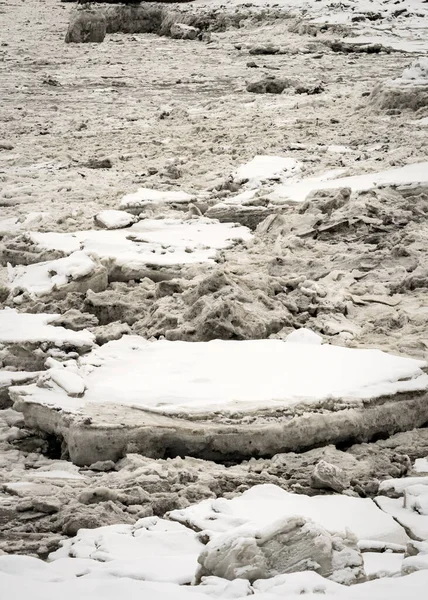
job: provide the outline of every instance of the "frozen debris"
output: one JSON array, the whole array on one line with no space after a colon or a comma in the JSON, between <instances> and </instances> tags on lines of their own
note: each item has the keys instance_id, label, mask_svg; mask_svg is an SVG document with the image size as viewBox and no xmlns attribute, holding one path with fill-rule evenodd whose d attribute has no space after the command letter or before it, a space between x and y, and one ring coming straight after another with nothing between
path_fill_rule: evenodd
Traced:
<instances>
[{"instance_id":1,"label":"frozen debris","mask_svg":"<svg viewBox=\"0 0 428 600\"><path fill-rule=\"evenodd\" d=\"M62 297L71 292L78 292L83 293L90 289L94 291L102 291L106 289L108 284L107 269L97 261L90 257L86 252L76 251L66 257L54 260L23 266L9 267L9 288L15 303L19 303L28 297L34 298L49 295Z\"/></svg>"},{"instance_id":2,"label":"frozen debris","mask_svg":"<svg viewBox=\"0 0 428 600\"><path fill-rule=\"evenodd\" d=\"M340 493L349 487L349 479L345 472L341 468L322 460L316 465L311 478L311 483L314 488L327 489L335 491Z\"/></svg>"},{"instance_id":3,"label":"frozen debris","mask_svg":"<svg viewBox=\"0 0 428 600\"><path fill-rule=\"evenodd\" d=\"M247 184L247 187L254 188L259 187L263 182L270 181L282 181L294 175L300 171L300 163L293 158L285 157L261 155L257 155L252 160L245 164L240 166L233 175L233 179L236 183L243 184Z\"/></svg>"},{"instance_id":4,"label":"frozen debris","mask_svg":"<svg viewBox=\"0 0 428 600\"><path fill-rule=\"evenodd\" d=\"M389 355L377 350L353 349L324 345L285 343L279 340L231 341L214 340L206 343L151 341L135 336L126 336L108 343L79 360L79 372L88 387L83 397L85 403L107 402L156 410L167 413L246 409L264 409L268 407L289 407L300 404L319 404L328 399L369 399L407 391L425 390L428 386L428 376L420 369L426 364L422 361ZM61 407L61 396L29 387L34 402ZM165 363L169 365L169 378L163 376ZM84 332L68 332L75 335Z\"/></svg>"},{"instance_id":5,"label":"frozen debris","mask_svg":"<svg viewBox=\"0 0 428 600\"><path fill-rule=\"evenodd\" d=\"M113 210L105 210L95 215L94 219L96 224L101 227L108 230L125 228L130 226L136 222L136 216L125 211Z\"/></svg>"},{"instance_id":6,"label":"frozen debris","mask_svg":"<svg viewBox=\"0 0 428 600\"><path fill-rule=\"evenodd\" d=\"M170 518L198 530L212 534L231 532L245 525L250 525L258 528L273 524L279 519L297 516L309 519L332 534L339 533L345 535L349 529L359 540L370 540L406 544L409 539L404 529L388 514L379 509L372 500L339 495L311 497L287 492L274 485L258 485L246 491L242 495L229 500L222 498L213 500L209 499L185 509L172 511L169 515Z\"/></svg>"},{"instance_id":7,"label":"frozen debris","mask_svg":"<svg viewBox=\"0 0 428 600\"><path fill-rule=\"evenodd\" d=\"M204 577L213 575L231 580L242 578L253 582L258 579L267 579L276 575L301 571L313 570L323 576L348 585L364 580L363 559L356 545L356 538L351 533L344 536L331 534L315 523L302 517L285 517L274 523L261 527L243 526L213 538L202 552L198 559L200 565L196 578L197 583Z\"/></svg>"},{"instance_id":8,"label":"frozen debris","mask_svg":"<svg viewBox=\"0 0 428 600\"><path fill-rule=\"evenodd\" d=\"M137 192L125 195L120 202L120 209L129 211L138 214L146 208L154 205L173 204L187 204L193 201L195 197L187 193L179 191L168 191L156 190L148 188L140 188Z\"/></svg>"}]
</instances>

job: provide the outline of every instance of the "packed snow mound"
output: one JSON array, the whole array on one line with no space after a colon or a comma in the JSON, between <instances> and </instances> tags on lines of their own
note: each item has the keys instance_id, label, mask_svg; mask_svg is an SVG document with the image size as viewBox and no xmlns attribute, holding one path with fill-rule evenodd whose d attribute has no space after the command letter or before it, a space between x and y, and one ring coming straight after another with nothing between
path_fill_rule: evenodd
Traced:
<instances>
[{"instance_id":1,"label":"packed snow mound","mask_svg":"<svg viewBox=\"0 0 428 600\"><path fill-rule=\"evenodd\" d=\"M241 495L229 500L224 498L204 500L200 503L181 510L176 510L169 513L169 518L196 529L213 535L235 531L239 532L241 527L248 526L259 528L270 526L280 519L295 517L303 517L312 521L330 533L337 533L345 535L349 529L359 540L405 544L409 539L404 529L388 514L379 509L372 500L340 495L311 497L288 492L274 485L265 484L252 487Z\"/></svg>"},{"instance_id":2,"label":"packed snow mound","mask_svg":"<svg viewBox=\"0 0 428 600\"><path fill-rule=\"evenodd\" d=\"M90 403L112 403L143 408L170 414L220 410L226 411L289 407L300 404L317 405L329 399L357 401L409 391L420 391L428 388L428 375L423 373L424 361L393 356L377 350L351 349L327 345L288 343L278 340L189 342L151 341L135 336L125 336L118 340L110 342L79 359L77 372L84 382L86 390L80 401L70 402L65 389L52 377L51 391L33 385L26 390L34 402L74 410ZM165 377L165 365L168 365L168 377Z\"/></svg>"}]
</instances>

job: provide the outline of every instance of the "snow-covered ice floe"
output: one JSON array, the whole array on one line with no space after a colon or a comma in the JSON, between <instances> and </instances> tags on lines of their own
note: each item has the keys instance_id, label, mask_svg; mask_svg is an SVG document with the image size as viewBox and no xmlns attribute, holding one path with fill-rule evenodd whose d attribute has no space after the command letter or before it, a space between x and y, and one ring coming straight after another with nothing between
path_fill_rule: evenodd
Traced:
<instances>
[{"instance_id":1,"label":"snow-covered ice floe","mask_svg":"<svg viewBox=\"0 0 428 600\"><path fill-rule=\"evenodd\" d=\"M79 464L91 464L97 460L118 459L131 443L144 455L186 454L210 457L232 455L241 456L261 455L306 447L322 442L343 440L350 436L363 439L380 431L420 425L428 419L426 396L428 377L422 370L426 365L423 361L389 355L377 350L353 349L309 343L289 343L278 340L191 342L149 341L137 336L124 336L119 340L110 342L81 358L73 365L54 364L38 383L12 388L11 395L30 422L43 430L61 432L69 446L71 457ZM89 425L82 426L82 414L87 416ZM107 423L111 434L107 436L105 430ZM77 441L83 434L86 440Z\"/></svg>"},{"instance_id":2,"label":"snow-covered ice floe","mask_svg":"<svg viewBox=\"0 0 428 600\"><path fill-rule=\"evenodd\" d=\"M409 539L404 529L388 514L379 509L371 499L356 498L343 495L325 496L307 496L288 492L274 485L266 484L252 487L241 495L229 500L224 498L208 499L184 509L170 512L168 517L196 530L217 534L231 531L249 524L259 527L264 527L286 517L303 516L318 524L331 533L345 533L349 529L359 540L389 542L404 545Z\"/></svg>"},{"instance_id":3,"label":"snow-covered ice floe","mask_svg":"<svg viewBox=\"0 0 428 600\"><path fill-rule=\"evenodd\" d=\"M247 163L240 166L232 176L234 181L238 183L245 184L247 188L252 189L259 187L264 182L285 180L297 174L300 170L301 164L293 158L287 157L272 156L266 155L256 155L252 160Z\"/></svg>"},{"instance_id":4,"label":"snow-covered ice floe","mask_svg":"<svg viewBox=\"0 0 428 600\"><path fill-rule=\"evenodd\" d=\"M196 218L191 220L169 219L146 219L125 229L79 231L72 233L43 233L31 232L27 235L30 244L29 251L62 253L64 258L23 266L9 267L9 286L14 294L25 292L34 295L44 295L55 289L67 286L72 282L86 281L82 278L98 273L101 277L100 269L106 269L110 277L121 279L131 279L143 276L149 267L168 267L201 263L214 261L218 250L230 247L236 242L251 239L252 235L247 228L231 223L220 223L214 219ZM95 289L92 281L90 289Z\"/></svg>"}]
</instances>

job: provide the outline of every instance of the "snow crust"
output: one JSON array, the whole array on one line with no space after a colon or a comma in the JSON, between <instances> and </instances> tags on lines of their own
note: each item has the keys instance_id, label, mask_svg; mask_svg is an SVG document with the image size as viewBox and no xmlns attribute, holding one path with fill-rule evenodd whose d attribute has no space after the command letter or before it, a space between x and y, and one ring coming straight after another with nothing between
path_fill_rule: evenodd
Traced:
<instances>
[{"instance_id":1,"label":"snow crust","mask_svg":"<svg viewBox=\"0 0 428 600\"><path fill-rule=\"evenodd\" d=\"M83 379L86 390L82 398L70 401L66 391L55 378L50 390L33 385L22 388L32 401L69 410L80 409L87 403L113 403L155 410L166 413L242 409L263 409L269 406L288 407L301 403L316 404L329 399L366 399L408 391L425 390L428 386L428 376L420 369L426 365L423 361L389 355L378 350L352 349L334 346L302 343L288 343L278 340L189 342L149 341L137 336L125 336L118 340L110 342L79 359L77 371L73 369L73 384L75 372ZM165 365L168 365L168 377L165 377Z\"/></svg>"}]
</instances>

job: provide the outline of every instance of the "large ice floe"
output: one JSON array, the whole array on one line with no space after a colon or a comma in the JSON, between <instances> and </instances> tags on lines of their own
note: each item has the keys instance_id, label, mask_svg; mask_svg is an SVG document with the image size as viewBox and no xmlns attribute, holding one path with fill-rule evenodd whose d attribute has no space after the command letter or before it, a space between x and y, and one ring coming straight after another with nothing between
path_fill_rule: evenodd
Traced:
<instances>
[{"instance_id":1,"label":"large ice floe","mask_svg":"<svg viewBox=\"0 0 428 600\"><path fill-rule=\"evenodd\" d=\"M91 464L97 460L118 459L130 448L148 456L191 455L210 457L265 455L350 439L367 439L381 432L390 432L420 425L428 420L426 396L428 377L424 372L425 362L386 354L377 350L353 349L310 343L277 340L189 342L149 341L137 336L125 336L118 340L110 342L75 361L52 364L37 383L10 389L10 393L29 425L58 435L66 441L72 460L79 464Z\"/></svg>"}]
</instances>

